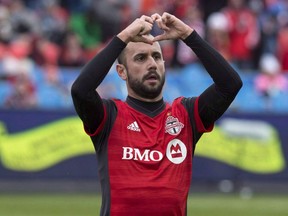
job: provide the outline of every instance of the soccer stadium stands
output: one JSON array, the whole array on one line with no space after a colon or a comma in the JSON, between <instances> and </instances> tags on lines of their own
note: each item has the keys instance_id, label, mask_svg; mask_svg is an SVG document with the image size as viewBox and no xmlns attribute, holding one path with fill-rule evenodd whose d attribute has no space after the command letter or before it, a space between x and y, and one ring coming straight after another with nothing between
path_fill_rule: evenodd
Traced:
<instances>
[{"instance_id":1,"label":"soccer stadium stands","mask_svg":"<svg viewBox=\"0 0 288 216\"><path fill-rule=\"evenodd\" d=\"M44 71L39 67L34 67L34 68L31 74L32 80L35 86L36 100L36 107L31 107L29 108L46 109L73 109L72 100L70 94L70 87L80 71L80 68L59 68L58 77L56 81L52 82L47 81ZM269 97L261 95L260 93L256 91L254 82L257 72L243 72L239 71L240 75L244 83L243 87L230 108L231 111L236 112L288 112L288 91L282 92ZM165 86L164 97L167 101L171 101L174 98L182 95L188 97L199 95L207 87L213 82L209 76L200 64L191 64L179 69L168 69L166 72L166 82ZM124 99L126 94L126 90L125 83L118 77L114 66L111 70L98 90L103 97L114 97ZM0 80L0 106L2 109L9 108L5 103L13 91L13 86L5 80ZM11 107L16 109L19 107Z\"/></svg>"}]
</instances>

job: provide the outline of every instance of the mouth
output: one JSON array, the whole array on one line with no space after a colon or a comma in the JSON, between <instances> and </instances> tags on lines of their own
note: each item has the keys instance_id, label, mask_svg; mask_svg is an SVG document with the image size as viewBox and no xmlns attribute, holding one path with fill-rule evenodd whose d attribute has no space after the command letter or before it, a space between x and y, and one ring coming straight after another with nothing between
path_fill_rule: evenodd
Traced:
<instances>
[{"instance_id":1,"label":"mouth","mask_svg":"<svg viewBox=\"0 0 288 216\"><path fill-rule=\"evenodd\" d=\"M160 80L160 76L156 73L158 72L152 71L148 73L144 78L144 80L153 81L155 81Z\"/></svg>"}]
</instances>

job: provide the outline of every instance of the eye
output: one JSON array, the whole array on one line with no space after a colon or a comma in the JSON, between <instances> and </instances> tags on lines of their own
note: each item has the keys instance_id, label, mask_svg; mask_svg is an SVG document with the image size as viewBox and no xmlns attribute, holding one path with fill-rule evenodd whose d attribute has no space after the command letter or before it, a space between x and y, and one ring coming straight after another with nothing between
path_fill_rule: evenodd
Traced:
<instances>
[{"instance_id":1,"label":"eye","mask_svg":"<svg viewBox=\"0 0 288 216\"><path fill-rule=\"evenodd\" d=\"M146 59L145 55L138 55L135 57L135 61L142 62Z\"/></svg>"},{"instance_id":2,"label":"eye","mask_svg":"<svg viewBox=\"0 0 288 216\"><path fill-rule=\"evenodd\" d=\"M153 57L155 60L162 60L162 58L161 54L154 54Z\"/></svg>"}]
</instances>

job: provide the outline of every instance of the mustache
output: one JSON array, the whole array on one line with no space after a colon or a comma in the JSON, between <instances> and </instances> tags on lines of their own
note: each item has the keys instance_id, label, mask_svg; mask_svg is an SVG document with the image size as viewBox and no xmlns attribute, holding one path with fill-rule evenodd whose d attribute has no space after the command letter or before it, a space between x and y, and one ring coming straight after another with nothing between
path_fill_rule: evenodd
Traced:
<instances>
[{"instance_id":1,"label":"mustache","mask_svg":"<svg viewBox=\"0 0 288 216\"><path fill-rule=\"evenodd\" d=\"M161 78L159 74L158 74L156 70L149 70L149 72L143 77L143 81L144 80L148 79L153 76L154 77L158 80L162 79Z\"/></svg>"}]
</instances>

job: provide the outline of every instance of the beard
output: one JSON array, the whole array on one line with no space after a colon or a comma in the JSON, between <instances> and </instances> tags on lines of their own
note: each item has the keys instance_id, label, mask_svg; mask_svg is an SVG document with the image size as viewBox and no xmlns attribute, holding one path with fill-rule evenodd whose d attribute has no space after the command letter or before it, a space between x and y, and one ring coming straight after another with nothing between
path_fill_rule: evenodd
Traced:
<instances>
[{"instance_id":1,"label":"beard","mask_svg":"<svg viewBox=\"0 0 288 216\"><path fill-rule=\"evenodd\" d=\"M150 71L149 73L142 78L142 80L137 79L133 78L127 72L128 81L127 79L128 84L133 91L138 95L143 98L149 99L153 99L160 95L160 94L162 91L165 81L165 76L161 77L160 76L156 71ZM146 85L144 84L145 80L149 79L150 75L151 76L157 77L155 78L161 82L159 82L153 85Z\"/></svg>"}]
</instances>

